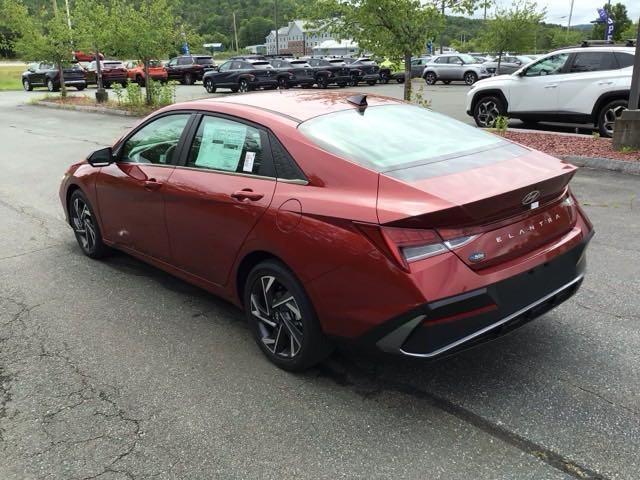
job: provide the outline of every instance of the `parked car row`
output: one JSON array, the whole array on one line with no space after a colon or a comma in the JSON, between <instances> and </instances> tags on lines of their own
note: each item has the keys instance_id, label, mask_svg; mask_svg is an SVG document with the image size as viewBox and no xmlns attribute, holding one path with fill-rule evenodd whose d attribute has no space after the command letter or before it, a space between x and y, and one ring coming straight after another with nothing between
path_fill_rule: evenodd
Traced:
<instances>
[{"instance_id":1,"label":"parked car row","mask_svg":"<svg viewBox=\"0 0 640 480\"><path fill-rule=\"evenodd\" d=\"M388 83L393 77L390 68L381 67L372 59L365 57L355 59L346 57L334 58L330 57L324 58L305 57L299 58L267 58L263 56L238 56L230 59L218 67L205 72L202 78L205 89L210 93L214 93L220 88L225 88L235 92L243 92L263 88L288 88L296 86L326 88L333 84L339 87L354 86L361 84L374 85L379 82Z\"/></svg>"}]
</instances>

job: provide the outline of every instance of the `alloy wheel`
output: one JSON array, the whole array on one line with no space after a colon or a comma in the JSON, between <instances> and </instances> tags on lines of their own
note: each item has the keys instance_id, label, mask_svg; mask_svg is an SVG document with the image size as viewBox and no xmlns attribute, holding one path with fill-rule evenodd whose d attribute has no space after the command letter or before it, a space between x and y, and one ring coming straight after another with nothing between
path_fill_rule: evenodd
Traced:
<instances>
[{"instance_id":1,"label":"alloy wheel","mask_svg":"<svg viewBox=\"0 0 640 480\"><path fill-rule=\"evenodd\" d=\"M469 73L465 74L465 83L468 85L473 85L477 80L477 76L472 72L467 72Z\"/></svg>"},{"instance_id":2,"label":"alloy wheel","mask_svg":"<svg viewBox=\"0 0 640 480\"><path fill-rule=\"evenodd\" d=\"M274 275L264 275L257 278L251 287L250 300L250 313L257 321L259 332L259 339L274 356L290 359L298 355L302 347L304 331L301 310L293 294Z\"/></svg>"},{"instance_id":3,"label":"alloy wheel","mask_svg":"<svg viewBox=\"0 0 640 480\"><path fill-rule=\"evenodd\" d=\"M287 78L282 77L278 79L278 87L281 89L287 89L288 87L288 83L286 79Z\"/></svg>"},{"instance_id":4,"label":"alloy wheel","mask_svg":"<svg viewBox=\"0 0 640 480\"><path fill-rule=\"evenodd\" d=\"M244 79L240 81L239 86L239 91L242 92L248 92L249 89L248 82Z\"/></svg>"},{"instance_id":5,"label":"alloy wheel","mask_svg":"<svg viewBox=\"0 0 640 480\"><path fill-rule=\"evenodd\" d=\"M437 79L436 75L435 74L430 72L425 76L425 80L428 85L433 85L436 83Z\"/></svg>"},{"instance_id":6,"label":"alloy wheel","mask_svg":"<svg viewBox=\"0 0 640 480\"><path fill-rule=\"evenodd\" d=\"M605 111L603 117L603 125L609 137L613 136L614 127L617 119L621 117L623 111L628 109L623 105L615 105Z\"/></svg>"},{"instance_id":7,"label":"alloy wheel","mask_svg":"<svg viewBox=\"0 0 640 480\"><path fill-rule=\"evenodd\" d=\"M74 231L76 234L84 251L91 252L94 248L96 244L96 230L91 212L85 202L80 197L76 197L73 199L72 210L72 222Z\"/></svg>"},{"instance_id":8,"label":"alloy wheel","mask_svg":"<svg viewBox=\"0 0 640 480\"><path fill-rule=\"evenodd\" d=\"M23 82L23 87L25 91L30 91L31 89L29 81L26 79L24 79Z\"/></svg>"},{"instance_id":9,"label":"alloy wheel","mask_svg":"<svg viewBox=\"0 0 640 480\"><path fill-rule=\"evenodd\" d=\"M498 106L495 101L491 100L486 100L480 102L477 108L477 119L480 126L489 128L494 126L497 118L501 115L500 110Z\"/></svg>"},{"instance_id":10,"label":"alloy wheel","mask_svg":"<svg viewBox=\"0 0 640 480\"><path fill-rule=\"evenodd\" d=\"M55 91L55 87L52 80L50 78L47 83L47 85L48 91L53 92Z\"/></svg>"}]
</instances>

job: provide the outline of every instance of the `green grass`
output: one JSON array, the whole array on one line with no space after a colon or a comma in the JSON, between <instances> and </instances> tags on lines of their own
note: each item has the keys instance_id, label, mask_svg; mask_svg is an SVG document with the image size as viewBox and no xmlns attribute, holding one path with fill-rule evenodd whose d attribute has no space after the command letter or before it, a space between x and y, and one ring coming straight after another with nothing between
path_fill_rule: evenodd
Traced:
<instances>
[{"instance_id":1,"label":"green grass","mask_svg":"<svg viewBox=\"0 0 640 480\"><path fill-rule=\"evenodd\" d=\"M21 75L24 71L26 67L25 66L5 65L0 64L0 91L11 90L22 90Z\"/></svg>"}]
</instances>

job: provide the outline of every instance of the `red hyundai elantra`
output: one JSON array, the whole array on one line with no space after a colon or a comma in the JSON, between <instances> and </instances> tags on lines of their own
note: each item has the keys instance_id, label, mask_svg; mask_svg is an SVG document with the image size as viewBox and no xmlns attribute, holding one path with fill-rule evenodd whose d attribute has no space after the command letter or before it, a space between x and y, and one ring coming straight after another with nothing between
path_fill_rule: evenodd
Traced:
<instances>
[{"instance_id":1,"label":"red hyundai elantra","mask_svg":"<svg viewBox=\"0 0 640 480\"><path fill-rule=\"evenodd\" d=\"M386 97L355 95L344 92L308 92L278 91L196 101L174 105L153 113L109 148L99 150L67 171L59 191L62 204L82 250L93 259L104 256L111 247L121 250L243 307L259 347L274 364L289 370L302 370L324 359L338 337L370 345L384 351L422 358L438 357L496 337L544 313L568 299L580 287L585 269L585 249L594 231L567 185L577 169L569 164L417 106Z\"/></svg>"}]
</instances>

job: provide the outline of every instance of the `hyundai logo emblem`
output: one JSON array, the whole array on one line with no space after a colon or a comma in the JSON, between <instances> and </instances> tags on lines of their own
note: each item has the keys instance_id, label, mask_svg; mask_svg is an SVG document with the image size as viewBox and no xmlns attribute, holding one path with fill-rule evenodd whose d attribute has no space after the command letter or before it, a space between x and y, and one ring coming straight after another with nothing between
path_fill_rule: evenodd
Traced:
<instances>
[{"instance_id":1,"label":"hyundai logo emblem","mask_svg":"<svg viewBox=\"0 0 640 480\"><path fill-rule=\"evenodd\" d=\"M469 261L476 263L481 261L485 259L486 256L485 253L481 252L474 252L476 253L472 253L468 258L469 258Z\"/></svg>"},{"instance_id":2,"label":"hyundai logo emblem","mask_svg":"<svg viewBox=\"0 0 640 480\"><path fill-rule=\"evenodd\" d=\"M534 190L525 195L523 199L522 200L522 204L524 205L528 205L532 203L537 200L540 196L540 191L536 190Z\"/></svg>"}]
</instances>

